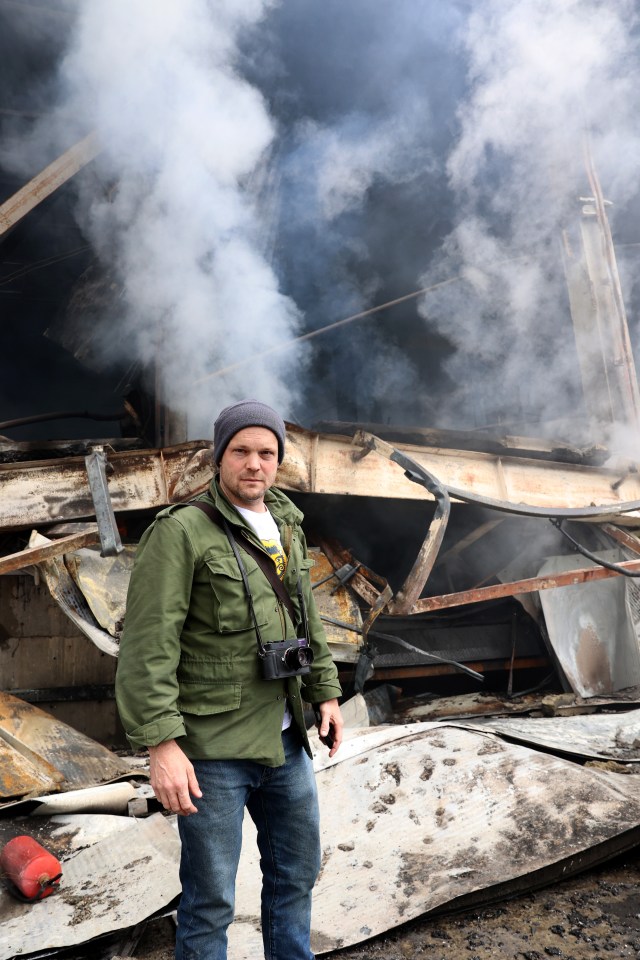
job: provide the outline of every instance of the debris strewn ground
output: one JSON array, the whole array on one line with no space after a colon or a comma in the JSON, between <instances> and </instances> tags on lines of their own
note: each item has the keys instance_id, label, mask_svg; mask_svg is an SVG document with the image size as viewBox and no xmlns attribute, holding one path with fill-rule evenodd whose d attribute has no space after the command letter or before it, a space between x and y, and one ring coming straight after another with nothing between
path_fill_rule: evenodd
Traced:
<instances>
[{"instance_id":1,"label":"debris strewn ground","mask_svg":"<svg viewBox=\"0 0 640 960\"><path fill-rule=\"evenodd\" d=\"M413 958L431 958L435 960L543 960L550 956L568 960L615 960L619 958L637 958L640 954L640 901L638 897L640 878L640 849L636 849L618 860L554 886L479 910L418 920L361 944L326 956L336 960L409 960ZM174 926L170 917L149 923L135 955L139 960L173 960Z\"/></svg>"}]
</instances>

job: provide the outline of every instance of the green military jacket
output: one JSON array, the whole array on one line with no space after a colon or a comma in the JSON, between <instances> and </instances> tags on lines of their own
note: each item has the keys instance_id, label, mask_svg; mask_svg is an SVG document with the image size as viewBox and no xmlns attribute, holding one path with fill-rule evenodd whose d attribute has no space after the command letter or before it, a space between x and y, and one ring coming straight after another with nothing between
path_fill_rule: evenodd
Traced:
<instances>
[{"instance_id":1,"label":"green military jacket","mask_svg":"<svg viewBox=\"0 0 640 960\"><path fill-rule=\"evenodd\" d=\"M272 767L284 763L281 729L286 700L309 753L301 698L314 704L338 697L342 692L311 590L309 569L312 565L300 525L303 513L280 491L272 487L264 499L277 524L288 561L283 582L299 615L296 581L300 575L307 611L314 661L309 675L282 679L263 679L257 652L256 636L239 567L223 529L199 509L178 504L161 511L140 541L128 591L126 614L116 677L116 695L119 712L129 741L136 747L150 746L175 738L190 759L252 759ZM248 577L263 643L296 638L296 627L255 560L241 548L243 537L262 547L251 528L225 498L215 480L203 499L215 505L233 527Z\"/></svg>"}]
</instances>

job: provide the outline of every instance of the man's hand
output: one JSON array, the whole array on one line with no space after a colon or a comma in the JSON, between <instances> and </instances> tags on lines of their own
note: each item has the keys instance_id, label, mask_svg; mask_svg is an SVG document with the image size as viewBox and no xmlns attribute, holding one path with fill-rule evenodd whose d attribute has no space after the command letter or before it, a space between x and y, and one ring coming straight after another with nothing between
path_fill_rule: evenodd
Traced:
<instances>
[{"instance_id":1,"label":"man's hand","mask_svg":"<svg viewBox=\"0 0 640 960\"><path fill-rule=\"evenodd\" d=\"M320 739L327 736L330 731L333 744L330 749L329 757L332 757L338 750L343 738L343 721L337 698L320 703L318 707L321 721L317 724L319 732Z\"/></svg>"},{"instance_id":2,"label":"man's hand","mask_svg":"<svg viewBox=\"0 0 640 960\"><path fill-rule=\"evenodd\" d=\"M166 810L183 815L195 814L198 810L192 803L190 795L201 797L202 793L199 787L192 764L174 739L149 747L151 785L157 798Z\"/></svg>"}]
</instances>

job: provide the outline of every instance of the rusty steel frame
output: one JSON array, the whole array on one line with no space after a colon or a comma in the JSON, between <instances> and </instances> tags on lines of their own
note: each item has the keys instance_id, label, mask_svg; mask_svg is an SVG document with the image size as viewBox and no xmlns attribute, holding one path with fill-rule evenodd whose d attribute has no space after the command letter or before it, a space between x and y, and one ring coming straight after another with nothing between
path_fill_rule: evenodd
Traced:
<instances>
[{"instance_id":1,"label":"rusty steel frame","mask_svg":"<svg viewBox=\"0 0 640 960\"><path fill-rule=\"evenodd\" d=\"M640 572L640 560L620 563L617 570L600 567L581 568L552 576L535 577L512 582L480 587L454 593L419 599L434 565L445 530L449 514L449 497L518 515L550 518L554 516L579 519L597 518L609 510L616 514L638 509L638 501L604 507L592 505L580 508L542 508L512 504L465 492L442 484L420 464L381 439L363 431L357 431L352 442L362 449L354 452L354 460L360 460L373 451L402 466L408 478L426 487L438 502L435 515L412 568L403 585L387 606L386 613L393 616L418 614L515 595L599 580L621 575L620 571ZM634 538L617 530L612 524L606 524L607 532L636 552L640 549ZM379 595L376 599L376 616L382 609Z\"/></svg>"},{"instance_id":2,"label":"rusty steel frame","mask_svg":"<svg viewBox=\"0 0 640 960\"><path fill-rule=\"evenodd\" d=\"M389 614L393 616L406 616L412 613L432 570L444 537L451 510L450 498L446 489L438 480L421 465L379 438L362 431L357 431L352 441L363 449L354 453L354 459L359 460L374 451L397 463L404 468L406 476L426 488L436 500L436 509L415 561L400 590L396 593L395 598L391 595L386 606ZM376 604L378 615L384 607L379 599Z\"/></svg>"},{"instance_id":3,"label":"rusty steel frame","mask_svg":"<svg viewBox=\"0 0 640 960\"><path fill-rule=\"evenodd\" d=\"M619 576L621 574L611 569L600 567L590 567L577 569L554 575L528 578L517 581L486 586L450 594L435 596L421 599L414 606L412 613L423 613L521 594L596 581ZM617 564L619 569L640 573L640 559Z\"/></svg>"}]
</instances>

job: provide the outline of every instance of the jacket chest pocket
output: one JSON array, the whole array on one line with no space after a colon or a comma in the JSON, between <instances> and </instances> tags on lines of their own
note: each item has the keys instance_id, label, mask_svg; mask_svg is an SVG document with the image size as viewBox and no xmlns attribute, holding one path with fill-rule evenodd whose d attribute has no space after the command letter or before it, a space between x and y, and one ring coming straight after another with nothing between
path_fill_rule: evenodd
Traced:
<instances>
[{"instance_id":1,"label":"jacket chest pocket","mask_svg":"<svg viewBox=\"0 0 640 960\"><path fill-rule=\"evenodd\" d=\"M205 560L209 581L214 597L214 629L220 633L228 633L252 630L254 626L243 578L234 556L209 558ZM254 561L250 557L243 558L247 578L252 596L255 615L259 626L263 627L268 620L265 586L272 592L264 580L264 576Z\"/></svg>"}]
</instances>

